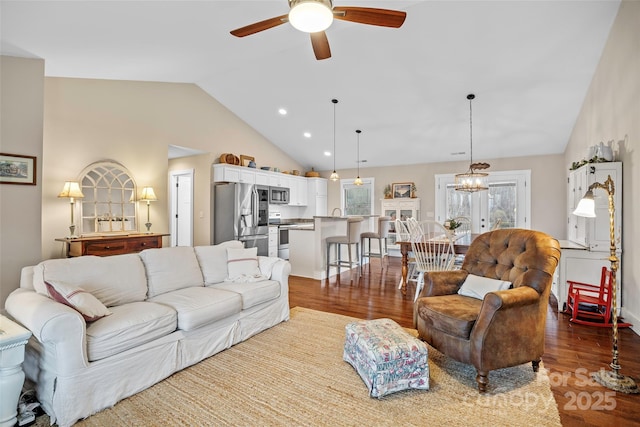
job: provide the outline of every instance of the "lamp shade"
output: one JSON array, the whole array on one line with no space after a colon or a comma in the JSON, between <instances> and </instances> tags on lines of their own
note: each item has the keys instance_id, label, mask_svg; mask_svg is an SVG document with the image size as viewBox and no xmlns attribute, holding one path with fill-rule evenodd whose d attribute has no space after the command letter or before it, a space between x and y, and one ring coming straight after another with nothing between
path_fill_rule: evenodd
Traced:
<instances>
[{"instance_id":1,"label":"lamp shade","mask_svg":"<svg viewBox=\"0 0 640 427\"><path fill-rule=\"evenodd\" d=\"M157 201L157 198L152 187L144 187L142 191L141 196L139 200L144 201L149 201L147 202L153 201Z\"/></svg>"},{"instance_id":2,"label":"lamp shade","mask_svg":"<svg viewBox=\"0 0 640 427\"><path fill-rule=\"evenodd\" d=\"M593 194L593 190L588 190L585 194L585 196L581 199L576 208L573 212L574 215L582 217L587 217L592 218L596 217L595 210L595 203Z\"/></svg>"},{"instance_id":3,"label":"lamp shade","mask_svg":"<svg viewBox=\"0 0 640 427\"><path fill-rule=\"evenodd\" d=\"M289 21L293 27L303 32L312 33L324 31L330 26L333 20L333 13L329 2L321 0L300 0L292 2L292 6L288 15Z\"/></svg>"},{"instance_id":4,"label":"lamp shade","mask_svg":"<svg viewBox=\"0 0 640 427\"><path fill-rule=\"evenodd\" d=\"M81 190L78 182L74 181L67 181L64 185L63 190L59 193L58 198L85 198Z\"/></svg>"}]
</instances>

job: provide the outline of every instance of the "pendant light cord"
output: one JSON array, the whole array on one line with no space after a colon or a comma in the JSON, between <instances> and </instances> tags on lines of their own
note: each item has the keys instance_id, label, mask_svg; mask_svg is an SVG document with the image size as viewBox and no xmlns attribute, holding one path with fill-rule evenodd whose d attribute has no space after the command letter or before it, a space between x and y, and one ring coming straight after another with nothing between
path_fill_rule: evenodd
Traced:
<instances>
[{"instance_id":1,"label":"pendant light cord","mask_svg":"<svg viewBox=\"0 0 640 427\"><path fill-rule=\"evenodd\" d=\"M334 164L334 168L333 172L336 173L336 105L339 101L336 99L332 99L332 103L334 104L333 113L333 120L334 124L333 129L333 146L334 150L333 155L334 160L333 162Z\"/></svg>"},{"instance_id":2,"label":"pendant light cord","mask_svg":"<svg viewBox=\"0 0 640 427\"><path fill-rule=\"evenodd\" d=\"M474 94L470 94L466 96L469 101L470 117L470 169L472 173L473 171L473 153L472 132L472 101L475 97L475 95Z\"/></svg>"},{"instance_id":3,"label":"pendant light cord","mask_svg":"<svg viewBox=\"0 0 640 427\"><path fill-rule=\"evenodd\" d=\"M359 168L360 164L359 153L360 136L361 130L356 130L357 136L357 176L359 179Z\"/></svg>"}]
</instances>

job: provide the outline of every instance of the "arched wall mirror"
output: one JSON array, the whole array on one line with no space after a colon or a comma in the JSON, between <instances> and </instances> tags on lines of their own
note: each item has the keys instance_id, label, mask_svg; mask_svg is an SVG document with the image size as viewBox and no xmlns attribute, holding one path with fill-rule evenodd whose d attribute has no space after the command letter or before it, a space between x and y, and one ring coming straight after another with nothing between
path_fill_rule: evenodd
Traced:
<instances>
[{"instance_id":1,"label":"arched wall mirror","mask_svg":"<svg viewBox=\"0 0 640 427\"><path fill-rule=\"evenodd\" d=\"M138 231L136 205L137 186L129 171L122 165L114 161L100 161L90 165L81 172L79 179L84 197L81 201L81 233L85 234L94 233L118 233Z\"/></svg>"}]
</instances>

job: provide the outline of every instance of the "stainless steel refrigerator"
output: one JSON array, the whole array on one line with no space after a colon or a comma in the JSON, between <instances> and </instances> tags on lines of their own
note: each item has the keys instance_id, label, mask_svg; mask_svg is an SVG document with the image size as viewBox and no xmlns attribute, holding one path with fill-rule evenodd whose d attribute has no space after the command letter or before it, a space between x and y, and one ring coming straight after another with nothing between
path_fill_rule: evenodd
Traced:
<instances>
[{"instance_id":1,"label":"stainless steel refrigerator","mask_svg":"<svg viewBox=\"0 0 640 427\"><path fill-rule=\"evenodd\" d=\"M258 255L268 256L268 203L269 191L268 187L250 184L234 183L216 183L212 185L213 214L213 234L212 243L217 244L231 240L239 240L245 243L245 248L258 247Z\"/></svg>"}]
</instances>

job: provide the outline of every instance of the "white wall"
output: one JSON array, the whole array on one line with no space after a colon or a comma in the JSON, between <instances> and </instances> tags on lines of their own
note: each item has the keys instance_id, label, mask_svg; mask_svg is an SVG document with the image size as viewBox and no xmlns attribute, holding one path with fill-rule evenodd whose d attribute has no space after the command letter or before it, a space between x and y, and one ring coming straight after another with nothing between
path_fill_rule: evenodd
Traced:
<instances>
[{"instance_id":1,"label":"white wall","mask_svg":"<svg viewBox=\"0 0 640 427\"><path fill-rule=\"evenodd\" d=\"M486 172L531 169L532 200L531 213L531 228L545 232L559 239L564 239L566 235L565 211L566 185L564 159L563 155L551 155L496 159L481 159L491 164L491 168ZM415 182L417 189L417 195L421 200L421 219L427 219L427 211L435 212L435 175L440 174L465 172L468 167L468 162L446 162L404 166L400 167L360 168L360 177L375 177L375 213L381 214L379 200L383 198L384 186L396 182ZM340 184L328 181L328 211L340 206ZM356 178L356 169L338 171L341 178ZM321 176L329 178L330 171L323 171Z\"/></svg>"},{"instance_id":2,"label":"white wall","mask_svg":"<svg viewBox=\"0 0 640 427\"><path fill-rule=\"evenodd\" d=\"M627 321L634 323L634 330L640 334L640 265L637 261L640 257L640 204L634 201L640 191L640 168L636 168L640 163L640 81L640 1L624 0L621 4L600 61L571 135L565 155L565 167L584 158L588 147L597 143L612 141L619 161L623 162L623 206L615 209L622 209L623 257L621 261L622 275L621 283L623 314Z\"/></svg>"},{"instance_id":3,"label":"white wall","mask_svg":"<svg viewBox=\"0 0 640 427\"><path fill-rule=\"evenodd\" d=\"M44 61L36 59L28 59L0 56L0 152L6 153L32 156L36 156L36 186L0 184L0 307L4 312L4 303L9 293L18 287L21 267L41 261L41 209L42 179L43 103Z\"/></svg>"},{"instance_id":4,"label":"white wall","mask_svg":"<svg viewBox=\"0 0 640 427\"><path fill-rule=\"evenodd\" d=\"M204 167L200 155L195 185L197 186L195 212L206 211L206 217L196 219L194 243L209 244L209 191L202 188L209 179L211 172L208 166L226 152L254 156L259 164L277 165L284 169L301 169L301 166L195 85L168 83L59 78L45 78L43 190L43 208L42 253L44 258L62 257L62 244L53 240L67 234L69 218L69 202L56 198L65 180L77 179L79 174L87 165L100 160L112 159L127 167L139 186L153 186L159 201L151 204L152 231L169 233L168 176L168 145L176 145L201 150L210 154L205 156ZM184 168L176 162L172 166L173 170ZM165 238L165 245L169 245L169 239Z\"/></svg>"}]
</instances>

